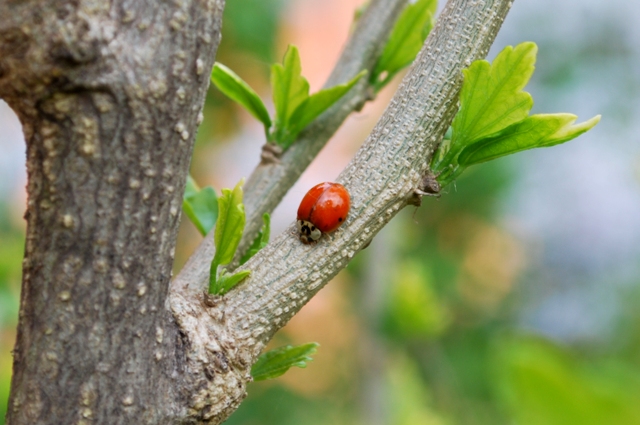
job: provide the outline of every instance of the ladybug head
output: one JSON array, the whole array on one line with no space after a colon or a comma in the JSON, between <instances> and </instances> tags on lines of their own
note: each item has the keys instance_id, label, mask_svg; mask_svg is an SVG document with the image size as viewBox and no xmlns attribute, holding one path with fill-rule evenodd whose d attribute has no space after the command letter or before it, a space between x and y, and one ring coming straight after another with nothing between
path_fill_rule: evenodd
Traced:
<instances>
[{"instance_id":1,"label":"ladybug head","mask_svg":"<svg viewBox=\"0 0 640 425\"><path fill-rule=\"evenodd\" d=\"M322 233L318 228L309 221L301 220L297 220L297 224L299 236L300 240L305 244L309 244L317 241L321 237Z\"/></svg>"}]
</instances>

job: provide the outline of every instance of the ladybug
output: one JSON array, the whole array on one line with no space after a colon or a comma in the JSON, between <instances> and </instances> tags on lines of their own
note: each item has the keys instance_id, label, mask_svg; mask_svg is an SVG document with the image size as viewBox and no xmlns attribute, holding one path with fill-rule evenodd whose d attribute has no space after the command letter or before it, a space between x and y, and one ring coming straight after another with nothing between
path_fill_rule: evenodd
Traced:
<instances>
[{"instance_id":1,"label":"ladybug","mask_svg":"<svg viewBox=\"0 0 640 425\"><path fill-rule=\"evenodd\" d=\"M323 232L327 233L335 230L346 220L350 207L350 197L348 192L345 187L340 184L331 182L325 182L312 187L303 198L297 212L297 226L300 240L305 244L315 242L321 237Z\"/></svg>"}]
</instances>

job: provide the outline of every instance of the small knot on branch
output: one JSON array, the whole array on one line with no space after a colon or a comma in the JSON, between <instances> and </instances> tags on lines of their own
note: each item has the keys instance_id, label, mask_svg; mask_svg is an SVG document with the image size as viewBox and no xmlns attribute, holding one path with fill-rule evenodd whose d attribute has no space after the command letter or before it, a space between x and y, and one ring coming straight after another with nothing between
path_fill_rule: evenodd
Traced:
<instances>
[{"instance_id":1,"label":"small knot on branch","mask_svg":"<svg viewBox=\"0 0 640 425\"><path fill-rule=\"evenodd\" d=\"M438 175L433 174L429 169L426 175L422 179L419 187L415 189L413 193L407 202L408 205L412 205L417 207L421 206L422 196L427 196L440 197L441 187L437 180Z\"/></svg>"},{"instance_id":2,"label":"small knot on branch","mask_svg":"<svg viewBox=\"0 0 640 425\"><path fill-rule=\"evenodd\" d=\"M262 146L261 159L261 165L276 164L280 164L280 158L284 150L279 146L275 144L268 142Z\"/></svg>"}]
</instances>

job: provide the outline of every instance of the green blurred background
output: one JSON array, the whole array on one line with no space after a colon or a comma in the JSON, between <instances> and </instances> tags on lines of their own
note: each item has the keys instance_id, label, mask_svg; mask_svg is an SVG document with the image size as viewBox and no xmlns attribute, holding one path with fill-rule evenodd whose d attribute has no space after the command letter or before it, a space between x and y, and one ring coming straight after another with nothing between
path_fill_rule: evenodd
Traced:
<instances>
[{"instance_id":1,"label":"green blurred background","mask_svg":"<svg viewBox=\"0 0 640 425\"><path fill-rule=\"evenodd\" d=\"M248 399L227 423L235 425L395 424L428 425L571 425L640 424L640 124L640 4L622 1L516 1L489 57L507 45L532 40L539 45L537 70L528 89L537 101L533 112L573 112L583 120L600 113L604 117L597 128L564 146L530 152L473 168L439 199L426 199L421 209L407 208L277 335L273 345L319 341L320 349L308 368L292 370L277 380L250 384ZM269 101L268 65L281 57L290 42L300 47L304 75L310 80L312 91L319 89L329 73L348 34L354 11L362 2L354 0L228 0L218 60L232 68ZM16 119L5 104L0 104L0 424L4 423L17 316L24 235L24 146ZM205 120L199 132L191 169L198 184L231 187L258 163L263 137L260 125L212 88L205 105ZM389 86L378 100L348 120L273 214L273 234L291 224L299 201L310 185L336 177L368 134L395 89ZM176 272L202 238L187 221L181 227L175 268Z\"/></svg>"}]
</instances>

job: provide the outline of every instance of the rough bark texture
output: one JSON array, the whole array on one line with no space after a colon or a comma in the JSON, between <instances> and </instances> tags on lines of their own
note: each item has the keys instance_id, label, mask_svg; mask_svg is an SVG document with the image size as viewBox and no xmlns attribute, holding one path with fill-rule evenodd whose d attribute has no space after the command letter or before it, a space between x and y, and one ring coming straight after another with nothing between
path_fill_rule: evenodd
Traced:
<instances>
[{"instance_id":1,"label":"rough bark texture","mask_svg":"<svg viewBox=\"0 0 640 425\"><path fill-rule=\"evenodd\" d=\"M0 2L0 94L21 117L27 141L29 184L28 224L19 328L8 417L9 424L124 423L221 423L235 410L246 393L250 367L270 338L408 202L428 171L428 160L455 113L462 68L486 54L511 4L505 0L450 0L417 60L381 120L340 179L352 194L352 211L340 231L324 237L317 245L303 245L287 231L242 267L252 271L252 276L224 297L212 298L202 294L207 282L196 270L207 268L213 253L186 264L184 278L167 291L184 184L193 140L219 36L222 0L185 0L173 2L115 1L108 3L87 0L67 1Z\"/></svg>"},{"instance_id":2,"label":"rough bark texture","mask_svg":"<svg viewBox=\"0 0 640 425\"><path fill-rule=\"evenodd\" d=\"M190 394L185 392L183 345L177 326L165 307L183 191L195 132L219 38L223 0L190 0L175 2L116 1L5 1L0 4L0 95L19 115L27 141L28 192L27 233L18 335L14 355L14 375L7 419L9 424L169 423L186 418Z\"/></svg>"}]
</instances>

